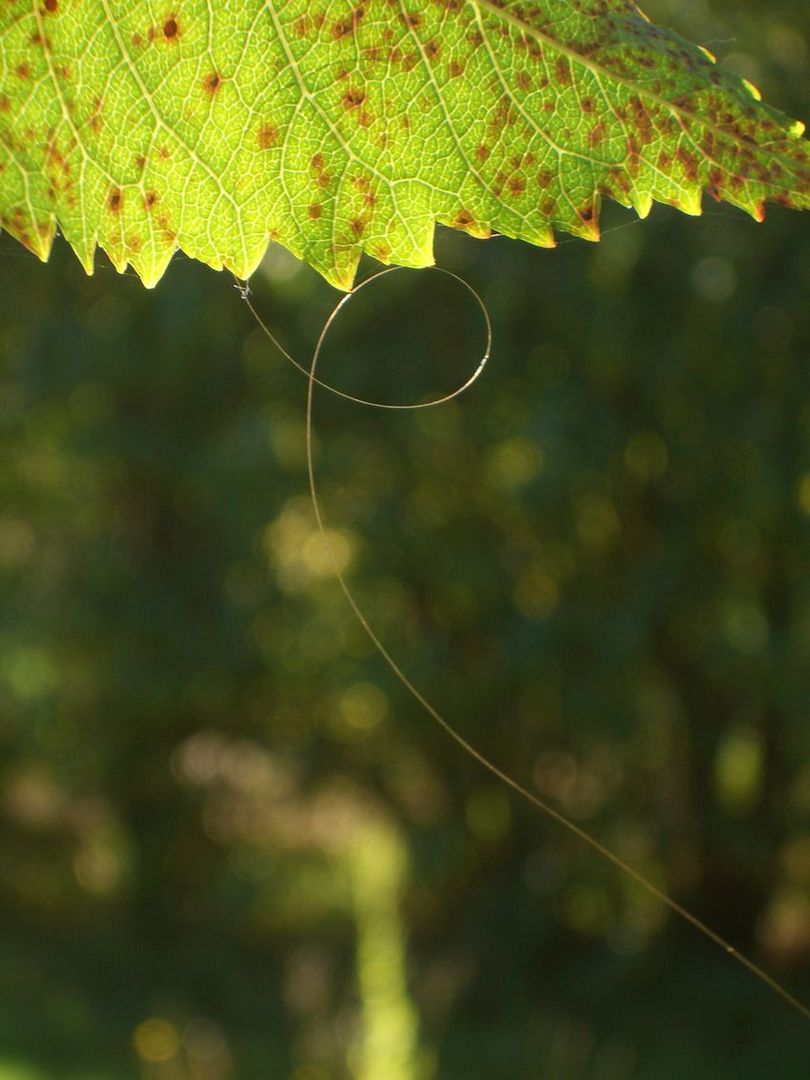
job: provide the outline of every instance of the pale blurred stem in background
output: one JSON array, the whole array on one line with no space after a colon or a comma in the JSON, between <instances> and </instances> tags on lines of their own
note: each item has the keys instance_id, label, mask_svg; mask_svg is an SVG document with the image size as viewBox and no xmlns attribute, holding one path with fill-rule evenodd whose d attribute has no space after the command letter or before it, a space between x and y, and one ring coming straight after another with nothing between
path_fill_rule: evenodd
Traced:
<instances>
[{"instance_id":1,"label":"pale blurred stem in background","mask_svg":"<svg viewBox=\"0 0 810 1080\"><path fill-rule=\"evenodd\" d=\"M362 1005L361 1035L352 1055L353 1072L359 1080L415 1080L420 1075L418 1043L418 1020L408 995L404 933L399 909L407 868L407 853L403 839L394 825L382 818L372 817L359 821L346 854L350 875L353 912L357 931L357 982Z\"/></svg>"}]
</instances>

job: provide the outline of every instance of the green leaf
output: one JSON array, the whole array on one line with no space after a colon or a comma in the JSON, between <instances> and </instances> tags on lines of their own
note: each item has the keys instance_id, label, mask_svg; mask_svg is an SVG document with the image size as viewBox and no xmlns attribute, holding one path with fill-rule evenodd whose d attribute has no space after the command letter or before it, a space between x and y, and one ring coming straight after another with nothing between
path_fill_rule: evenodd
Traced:
<instances>
[{"instance_id":1,"label":"green leaf","mask_svg":"<svg viewBox=\"0 0 810 1080\"><path fill-rule=\"evenodd\" d=\"M158 281L175 250L247 278L272 238L306 260L339 287L349 288L363 250L385 263L430 265L436 221L483 237L492 230L550 247L558 230L597 240L600 199L606 194L646 216L654 199L699 214L704 191L762 217L766 200L803 208L810 206L810 157L802 126L759 102L756 90L671 31L657 29L627 0L367 0L241 0L229 4L200 0L4 0L0 14L0 217L3 227L45 260L58 226L90 273L98 244L121 271L130 263L150 287Z\"/></svg>"}]
</instances>

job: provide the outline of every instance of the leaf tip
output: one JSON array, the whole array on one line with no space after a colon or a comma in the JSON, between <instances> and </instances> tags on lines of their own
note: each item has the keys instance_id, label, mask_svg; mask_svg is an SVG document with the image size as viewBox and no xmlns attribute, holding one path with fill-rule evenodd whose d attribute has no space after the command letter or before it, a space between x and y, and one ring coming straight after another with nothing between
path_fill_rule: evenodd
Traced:
<instances>
[{"instance_id":1,"label":"leaf tip","mask_svg":"<svg viewBox=\"0 0 810 1080\"><path fill-rule=\"evenodd\" d=\"M356 276L356 268L350 269L342 269L338 268L335 272L327 272L323 275L328 283L332 285L339 290L347 293L351 291L354 285Z\"/></svg>"},{"instance_id":2,"label":"leaf tip","mask_svg":"<svg viewBox=\"0 0 810 1080\"><path fill-rule=\"evenodd\" d=\"M629 194L630 201L639 218L643 220L649 216L653 205L653 197L650 192L637 190L633 189Z\"/></svg>"},{"instance_id":3,"label":"leaf tip","mask_svg":"<svg viewBox=\"0 0 810 1080\"><path fill-rule=\"evenodd\" d=\"M241 280L246 281L255 273L262 261L274 234L270 232L250 248L244 248L238 257L222 256L221 261L222 267L228 270Z\"/></svg>"},{"instance_id":4,"label":"leaf tip","mask_svg":"<svg viewBox=\"0 0 810 1080\"><path fill-rule=\"evenodd\" d=\"M145 288L152 289L156 287L164 275L170 259L170 258L161 263L153 264L149 266L137 266L133 267L138 275Z\"/></svg>"},{"instance_id":5,"label":"leaf tip","mask_svg":"<svg viewBox=\"0 0 810 1080\"><path fill-rule=\"evenodd\" d=\"M48 262L56 231L55 220L50 218L40 223L35 222L21 211L16 211L10 217L4 214L0 219L0 231L4 230L17 240L43 263Z\"/></svg>"},{"instance_id":6,"label":"leaf tip","mask_svg":"<svg viewBox=\"0 0 810 1080\"><path fill-rule=\"evenodd\" d=\"M699 187L694 189L685 191L680 195L676 204L678 209L687 216L696 217L702 216L703 212L702 190Z\"/></svg>"},{"instance_id":7,"label":"leaf tip","mask_svg":"<svg viewBox=\"0 0 810 1080\"><path fill-rule=\"evenodd\" d=\"M766 214L766 203L763 201L756 204L749 209L749 211L753 219L759 223L765 222Z\"/></svg>"},{"instance_id":8,"label":"leaf tip","mask_svg":"<svg viewBox=\"0 0 810 1080\"><path fill-rule=\"evenodd\" d=\"M549 225L542 228L540 231L527 236L527 240L531 243L539 247L547 249L553 249L557 247L557 241L552 227Z\"/></svg>"}]
</instances>

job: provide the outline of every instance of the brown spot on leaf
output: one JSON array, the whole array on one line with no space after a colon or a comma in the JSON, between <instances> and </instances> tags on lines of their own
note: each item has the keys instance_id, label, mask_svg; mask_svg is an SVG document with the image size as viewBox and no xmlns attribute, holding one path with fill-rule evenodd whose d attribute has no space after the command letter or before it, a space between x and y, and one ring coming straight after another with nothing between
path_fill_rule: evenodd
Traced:
<instances>
[{"instance_id":1,"label":"brown spot on leaf","mask_svg":"<svg viewBox=\"0 0 810 1080\"><path fill-rule=\"evenodd\" d=\"M123 204L123 194L120 188L115 188L110 193L108 199L108 207L111 212L118 213L121 211Z\"/></svg>"},{"instance_id":2,"label":"brown spot on leaf","mask_svg":"<svg viewBox=\"0 0 810 1080\"><path fill-rule=\"evenodd\" d=\"M98 132L102 125L102 120L101 115L103 108L103 101L100 97L96 97L93 104L93 111L88 120L88 125L94 132Z\"/></svg>"},{"instance_id":3,"label":"brown spot on leaf","mask_svg":"<svg viewBox=\"0 0 810 1080\"><path fill-rule=\"evenodd\" d=\"M555 63L555 69L558 83L562 85L570 85L572 81L571 65L565 56L560 56Z\"/></svg>"},{"instance_id":4,"label":"brown spot on leaf","mask_svg":"<svg viewBox=\"0 0 810 1080\"><path fill-rule=\"evenodd\" d=\"M688 180L693 182L697 180L698 174L698 163L694 155L681 146L676 152L676 156L683 166L685 175Z\"/></svg>"},{"instance_id":5,"label":"brown spot on leaf","mask_svg":"<svg viewBox=\"0 0 810 1080\"><path fill-rule=\"evenodd\" d=\"M343 105L348 109L352 109L361 106L366 99L366 93L360 89L352 88L343 95Z\"/></svg>"},{"instance_id":6,"label":"brown spot on leaf","mask_svg":"<svg viewBox=\"0 0 810 1080\"><path fill-rule=\"evenodd\" d=\"M604 139L606 134L606 126L604 122L598 122L591 130L589 134L589 144L593 149L600 144Z\"/></svg>"},{"instance_id":7,"label":"brown spot on leaf","mask_svg":"<svg viewBox=\"0 0 810 1080\"><path fill-rule=\"evenodd\" d=\"M46 12L50 14L55 14L58 9L58 0L44 0L43 7Z\"/></svg>"},{"instance_id":8,"label":"brown spot on leaf","mask_svg":"<svg viewBox=\"0 0 810 1080\"><path fill-rule=\"evenodd\" d=\"M537 171L536 178L537 184L542 188L546 188L550 186L552 182L555 178L555 174L551 169L543 168Z\"/></svg>"},{"instance_id":9,"label":"brown spot on leaf","mask_svg":"<svg viewBox=\"0 0 810 1080\"><path fill-rule=\"evenodd\" d=\"M269 149L277 144L279 135L277 127L268 123L264 123L259 130L258 137L259 147L263 150Z\"/></svg>"},{"instance_id":10,"label":"brown spot on leaf","mask_svg":"<svg viewBox=\"0 0 810 1080\"><path fill-rule=\"evenodd\" d=\"M173 41L177 39L180 33L177 20L174 16L170 16L163 25L163 36L168 41Z\"/></svg>"},{"instance_id":11,"label":"brown spot on leaf","mask_svg":"<svg viewBox=\"0 0 810 1080\"><path fill-rule=\"evenodd\" d=\"M322 209L321 205L317 204L310 204L307 211L309 218L313 220L317 220L321 218L322 214Z\"/></svg>"},{"instance_id":12,"label":"brown spot on leaf","mask_svg":"<svg viewBox=\"0 0 810 1080\"><path fill-rule=\"evenodd\" d=\"M219 73L214 71L207 75L203 81L204 90L213 96L220 89L223 80Z\"/></svg>"}]
</instances>

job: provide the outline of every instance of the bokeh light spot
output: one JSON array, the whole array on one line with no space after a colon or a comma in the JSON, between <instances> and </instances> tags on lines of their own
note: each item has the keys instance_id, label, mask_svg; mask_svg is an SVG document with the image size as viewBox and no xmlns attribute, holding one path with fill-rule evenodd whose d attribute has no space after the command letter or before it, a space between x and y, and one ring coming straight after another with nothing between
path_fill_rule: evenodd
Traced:
<instances>
[{"instance_id":1,"label":"bokeh light spot","mask_svg":"<svg viewBox=\"0 0 810 1080\"><path fill-rule=\"evenodd\" d=\"M164 1063L170 1061L178 1054L180 1047L180 1036L175 1026L165 1020L158 1018L151 1018L138 1025L133 1036L133 1044L137 1053L144 1061L152 1063Z\"/></svg>"}]
</instances>

